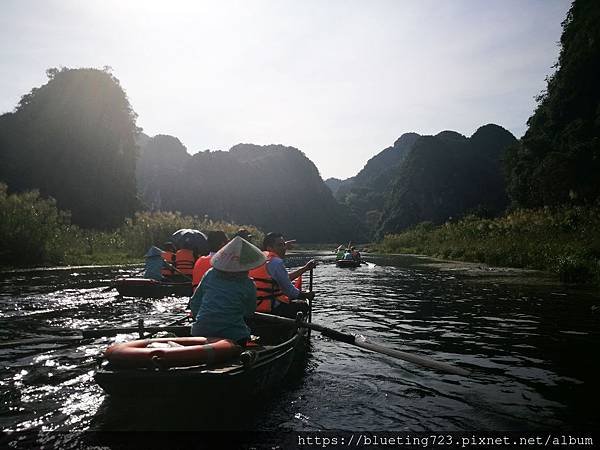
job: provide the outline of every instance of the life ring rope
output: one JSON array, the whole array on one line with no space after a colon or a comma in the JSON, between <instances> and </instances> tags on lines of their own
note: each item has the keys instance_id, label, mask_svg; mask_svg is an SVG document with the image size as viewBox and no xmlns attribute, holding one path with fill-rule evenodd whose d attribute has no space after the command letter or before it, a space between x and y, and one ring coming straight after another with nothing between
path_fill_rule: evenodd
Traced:
<instances>
[{"instance_id":1,"label":"life ring rope","mask_svg":"<svg viewBox=\"0 0 600 450\"><path fill-rule=\"evenodd\" d=\"M232 359L239 356L242 351L241 347L231 340L220 338L189 337L181 338L162 338L138 340L112 345L104 353L105 358L115 367L130 368L153 367L158 368L181 367L205 364L218 364ZM167 346L151 347L155 343L165 344L172 343Z\"/></svg>"}]
</instances>

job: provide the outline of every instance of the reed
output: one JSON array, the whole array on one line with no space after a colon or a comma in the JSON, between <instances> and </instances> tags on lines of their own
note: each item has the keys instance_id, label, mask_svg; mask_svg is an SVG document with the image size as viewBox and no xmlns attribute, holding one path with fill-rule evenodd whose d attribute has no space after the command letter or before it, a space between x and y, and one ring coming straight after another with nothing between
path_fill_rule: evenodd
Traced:
<instances>
[{"instance_id":1,"label":"reed","mask_svg":"<svg viewBox=\"0 0 600 450\"><path fill-rule=\"evenodd\" d=\"M186 228L198 229L202 231L221 230L231 236L240 228L245 228L253 235L254 242L261 242L263 235L256 227L212 220L208 217L186 216L176 212L139 212L116 230L101 230L83 229L71 224L69 212L59 210L54 199L45 199L36 191L9 194L6 185L0 183L0 265L6 268L57 265L114 264L141 262L146 251L151 245L162 246L177 229Z\"/></svg>"},{"instance_id":2,"label":"reed","mask_svg":"<svg viewBox=\"0 0 600 450\"><path fill-rule=\"evenodd\" d=\"M388 235L376 245L376 250L386 253L416 253L442 258L486 263L491 265L538 269L556 273L564 282L592 282L600 286L600 207L561 207L557 208L523 209L514 210L502 217L491 219L482 218L472 215L437 226L430 223L423 223L401 233Z\"/></svg>"}]
</instances>

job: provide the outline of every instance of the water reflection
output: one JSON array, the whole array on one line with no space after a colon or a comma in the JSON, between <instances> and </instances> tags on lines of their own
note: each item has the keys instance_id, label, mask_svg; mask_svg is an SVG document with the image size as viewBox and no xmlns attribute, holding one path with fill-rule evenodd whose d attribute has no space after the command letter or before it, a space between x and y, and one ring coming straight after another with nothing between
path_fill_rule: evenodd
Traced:
<instances>
[{"instance_id":1,"label":"water reflection","mask_svg":"<svg viewBox=\"0 0 600 450\"><path fill-rule=\"evenodd\" d=\"M325 430L492 430L595 429L600 422L597 410L599 362L590 356L600 342L598 297L554 286L542 287L468 279L421 266L415 258L374 258L369 265L353 269L336 268L331 255L319 255L322 263L315 272L314 321L331 328L363 335L374 342L468 368L474 376L462 377L440 373L334 341L313 332L309 353L303 366L273 396L207 416L201 424L193 420L193 401L186 398L144 409L106 397L92 379L97 357L116 338L104 338L73 344L40 344L0 349L0 422L6 430L54 430L77 431L93 429L192 429ZM164 324L180 318L188 300L168 298L158 300L122 299L106 287L114 277L137 272L131 268L94 268L0 274L0 340L21 339L59 334L71 329L116 326L135 326L140 316L146 323ZM311 255L307 254L291 259L293 265L303 264ZM213 422L210 418L225 415L228 420Z\"/></svg>"}]
</instances>

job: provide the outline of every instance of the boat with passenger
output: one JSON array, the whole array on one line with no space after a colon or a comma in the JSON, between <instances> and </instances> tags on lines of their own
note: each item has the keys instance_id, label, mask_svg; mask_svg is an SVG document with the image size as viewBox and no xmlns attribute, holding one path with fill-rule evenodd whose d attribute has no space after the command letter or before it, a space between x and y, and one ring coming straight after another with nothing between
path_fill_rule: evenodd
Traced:
<instances>
[{"instance_id":1,"label":"boat with passenger","mask_svg":"<svg viewBox=\"0 0 600 450\"><path fill-rule=\"evenodd\" d=\"M339 267L359 267L363 262L359 251L354 247L349 245L345 250L341 245L335 250L336 254L336 265Z\"/></svg>"},{"instance_id":2,"label":"boat with passenger","mask_svg":"<svg viewBox=\"0 0 600 450\"><path fill-rule=\"evenodd\" d=\"M190 327L172 328L173 336L138 340L111 346L106 350L100 367L94 376L97 383L111 396L122 397L167 397L177 395L208 397L218 399L225 395L229 396L250 397L265 391L283 380L293 363L301 359L305 354L308 330L295 324L283 323L264 314L257 314L246 320L253 334L260 339L249 342L244 348L227 339L190 337Z\"/></svg>"}]
</instances>

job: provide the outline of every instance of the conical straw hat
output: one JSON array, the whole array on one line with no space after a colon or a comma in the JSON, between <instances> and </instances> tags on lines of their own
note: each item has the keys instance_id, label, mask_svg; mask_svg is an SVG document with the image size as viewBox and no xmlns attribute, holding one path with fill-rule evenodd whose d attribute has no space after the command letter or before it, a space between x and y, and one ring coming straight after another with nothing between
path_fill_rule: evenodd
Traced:
<instances>
[{"instance_id":1,"label":"conical straw hat","mask_svg":"<svg viewBox=\"0 0 600 450\"><path fill-rule=\"evenodd\" d=\"M258 248L239 236L236 236L226 245L213 255L211 260L213 268L226 272L236 272L247 271L260 266L266 262L266 257Z\"/></svg>"}]
</instances>

